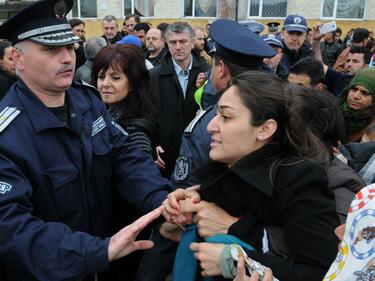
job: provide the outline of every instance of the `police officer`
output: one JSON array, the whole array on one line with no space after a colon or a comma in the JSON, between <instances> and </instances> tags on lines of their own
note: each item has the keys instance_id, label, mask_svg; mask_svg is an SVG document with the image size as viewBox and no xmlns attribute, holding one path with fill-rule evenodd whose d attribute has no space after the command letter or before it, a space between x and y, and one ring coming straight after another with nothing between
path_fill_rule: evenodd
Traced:
<instances>
[{"instance_id":1,"label":"police officer","mask_svg":"<svg viewBox=\"0 0 375 281\"><path fill-rule=\"evenodd\" d=\"M144 212L152 210L160 205L170 190L169 183L161 177L153 161L129 142L125 131L112 121L104 105L96 95L94 90L82 85L71 85L74 73L75 54L73 44L80 39L74 36L65 16L73 6L72 0L41 0L27 7L0 26L0 38L8 38L14 45L13 57L20 79L9 91L0 104L0 261L8 280L94 280L95 273L107 270L110 262L128 254L134 250L151 248L152 241L134 241L137 234L151 221L161 214L161 207L113 235L109 231L112 208L111 199L117 196L138 207Z\"/></svg>"},{"instance_id":2,"label":"police officer","mask_svg":"<svg viewBox=\"0 0 375 281\"><path fill-rule=\"evenodd\" d=\"M278 22L270 22L266 24L268 27L268 31L269 33L267 34L272 34L277 35L279 32L278 28L279 28L280 23Z\"/></svg>"},{"instance_id":3,"label":"police officer","mask_svg":"<svg viewBox=\"0 0 375 281\"><path fill-rule=\"evenodd\" d=\"M258 35L264 31L264 26L263 24L253 20L249 20L251 21L240 21L239 23L246 27L253 32Z\"/></svg>"},{"instance_id":4,"label":"police officer","mask_svg":"<svg viewBox=\"0 0 375 281\"><path fill-rule=\"evenodd\" d=\"M197 184L196 180L191 176L191 172L207 161L208 162L211 138L207 131L207 125L216 113L216 103L231 78L247 70L261 70L263 58L275 56L275 51L259 37L244 26L231 20L226 20L222 19L213 23L210 30L212 38L216 43L216 51L213 57L213 66L211 72L211 79L217 94L212 105L198 115L189 125L184 132L179 156L176 162L175 168L171 179L174 185L185 187L190 185Z\"/></svg>"}]
</instances>

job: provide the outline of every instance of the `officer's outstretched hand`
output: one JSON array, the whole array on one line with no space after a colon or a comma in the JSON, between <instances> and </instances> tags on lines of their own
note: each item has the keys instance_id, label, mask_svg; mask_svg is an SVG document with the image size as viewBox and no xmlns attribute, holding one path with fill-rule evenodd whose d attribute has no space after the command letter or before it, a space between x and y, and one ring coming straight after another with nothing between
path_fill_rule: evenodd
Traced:
<instances>
[{"instance_id":1,"label":"officer's outstretched hand","mask_svg":"<svg viewBox=\"0 0 375 281\"><path fill-rule=\"evenodd\" d=\"M108 257L109 261L115 260L127 255L132 252L138 250L148 249L153 247L153 242L148 240L143 240L135 241L138 234L151 222L160 216L164 209L161 205L160 207L143 216L131 224L125 227L115 234L110 239L108 250Z\"/></svg>"}]
</instances>

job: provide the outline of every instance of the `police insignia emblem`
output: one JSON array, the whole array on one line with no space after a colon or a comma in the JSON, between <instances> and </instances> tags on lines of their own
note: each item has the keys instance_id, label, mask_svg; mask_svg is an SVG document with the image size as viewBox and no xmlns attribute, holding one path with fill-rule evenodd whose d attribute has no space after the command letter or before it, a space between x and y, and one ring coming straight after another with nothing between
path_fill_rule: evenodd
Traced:
<instances>
[{"instance_id":1,"label":"police insignia emblem","mask_svg":"<svg viewBox=\"0 0 375 281\"><path fill-rule=\"evenodd\" d=\"M302 20L300 17L295 17L294 20L295 25L296 24L300 24Z\"/></svg>"},{"instance_id":2,"label":"police insignia emblem","mask_svg":"<svg viewBox=\"0 0 375 281\"><path fill-rule=\"evenodd\" d=\"M54 12L57 20L58 19L61 20L65 18L66 14L66 4L64 0L60 0L55 4L54 8Z\"/></svg>"},{"instance_id":3,"label":"police insignia emblem","mask_svg":"<svg viewBox=\"0 0 375 281\"><path fill-rule=\"evenodd\" d=\"M176 164L174 172L174 178L179 181L185 180L188 174L189 169L189 165L187 159L188 158L184 156L180 156L176 161Z\"/></svg>"}]
</instances>

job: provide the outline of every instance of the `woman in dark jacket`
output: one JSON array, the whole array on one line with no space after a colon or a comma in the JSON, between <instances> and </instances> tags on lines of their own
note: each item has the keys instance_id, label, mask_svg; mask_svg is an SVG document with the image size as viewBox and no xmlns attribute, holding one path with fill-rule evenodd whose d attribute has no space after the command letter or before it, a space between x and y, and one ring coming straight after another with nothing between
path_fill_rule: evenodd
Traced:
<instances>
[{"instance_id":1,"label":"woman in dark jacket","mask_svg":"<svg viewBox=\"0 0 375 281\"><path fill-rule=\"evenodd\" d=\"M328 187L328 181L325 169L329 159L326 150L308 128L307 123L310 117L309 105L285 90L281 81L259 72L247 72L233 79L229 87L218 102L218 114L209 124L207 128L212 137L210 157L213 161L200 169L196 175L202 185L197 194L201 200L212 202L239 220L230 226L228 233L253 246L256 250L247 252L251 258L271 268L276 278L280 280L322 280L337 252L338 241L334 234L334 229L339 223L335 208L334 196ZM193 243L190 246L203 269L202 276L220 275L219 254L224 247L224 244ZM183 213L193 192L185 190L177 190L168 197L165 217L172 222L178 220L178 215L191 216ZM267 232L268 243L264 241L264 228ZM269 231L275 227L277 231Z\"/></svg>"},{"instance_id":2,"label":"woman in dark jacket","mask_svg":"<svg viewBox=\"0 0 375 281\"><path fill-rule=\"evenodd\" d=\"M155 145L157 137L157 112L155 108L150 90L150 81L148 72L142 54L135 46L127 45L109 45L101 50L95 58L93 62L92 73L92 83L99 89L103 101L107 104L110 113L114 121L120 125L126 130L133 142L138 143L143 152L148 155L152 156L155 151Z\"/></svg>"},{"instance_id":3,"label":"woman in dark jacket","mask_svg":"<svg viewBox=\"0 0 375 281\"><path fill-rule=\"evenodd\" d=\"M10 42L5 40L4 41L0 41L0 100L3 98L9 89L17 80L15 64L12 59L12 48L13 48Z\"/></svg>"},{"instance_id":4,"label":"woman in dark jacket","mask_svg":"<svg viewBox=\"0 0 375 281\"><path fill-rule=\"evenodd\" d=\"M92 75L92 84L99 89L103 101L108 106L109 112L114 122L120 125L128 134L132 142L138 144L141 150L147 155L152 157L155 150L155 145L157 137L157 113L152 100L152 95L150 91L150 80L145 64L144 58L141 52L137 47L129 45L119 45L115 44L104 47L93 60ZM111 275L103 277L106 280L123 280L124 276L129 280L133 280L142 255L141 251L130 255L114 263L111 263ZM113 197L114 220L110 222L114 232L141 216L137 208L123 203L118 197ZM150 229L147 229L140 234L140 238L147 238L150 234Z\"/></svg>"}]
</instances>

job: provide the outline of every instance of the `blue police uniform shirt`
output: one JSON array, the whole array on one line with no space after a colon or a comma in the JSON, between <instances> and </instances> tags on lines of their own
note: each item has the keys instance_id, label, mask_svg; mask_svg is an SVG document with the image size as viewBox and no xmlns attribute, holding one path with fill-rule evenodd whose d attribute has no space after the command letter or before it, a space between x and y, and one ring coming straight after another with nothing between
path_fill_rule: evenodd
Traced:
<instances>
[{"instance_id":1,"label":"blue police uniform shirt","mask_svg":"<svg viewBox=\"0 0 375 281\"><path fill-rule=\"evenodd\" d=\"M68 105L69 127L65 126L27 87L20 79L10 90L0 104L0 111L7 107L17 108L20 112L0 134L0 234L1 243L0 258L9 280L79 280L90 274L108 269L108 250L109 236L108 230L111 213L111 197L115 192L125 200L145 212L152 210L160 205L171 189L168 181L160 177L159 172L151 158L143 154L139 148L129 142L125 131L112 121L103 103L86 88L70 87L66 92L66 101ZM0 118L3 125L4 118Z\"/></svg>"}]
</instances>

